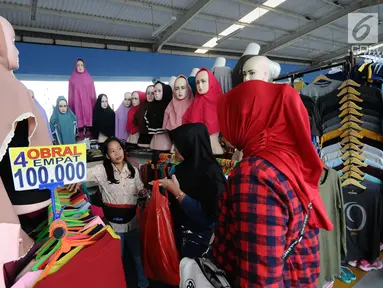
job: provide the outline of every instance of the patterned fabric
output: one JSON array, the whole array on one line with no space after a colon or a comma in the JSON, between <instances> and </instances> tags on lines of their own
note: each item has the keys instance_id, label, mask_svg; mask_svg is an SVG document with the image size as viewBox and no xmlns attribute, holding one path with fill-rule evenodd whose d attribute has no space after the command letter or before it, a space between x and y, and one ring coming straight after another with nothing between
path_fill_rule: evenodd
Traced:
<instances>
[{"instance_id":1,"label":"patterned fabric","mask_svg":"<svg viewBox=\"0 0 383 288\"><path fill-rule=\"evenodd\" d=\"M225 270L229 281L235 287L316 287L320 271L319 244L319 230L306 227L303 240L294 250L291 256L283 263L282 256L293 240L297 238L299 231L303 225L304 215L303 207L287 178L269 162L259 157L245 159L238 164L228 181L227 191L223 193L219 205L221 212L218 220L215 241L213 247L213 260L220 268Z\"/></svg>"}]
</instances>

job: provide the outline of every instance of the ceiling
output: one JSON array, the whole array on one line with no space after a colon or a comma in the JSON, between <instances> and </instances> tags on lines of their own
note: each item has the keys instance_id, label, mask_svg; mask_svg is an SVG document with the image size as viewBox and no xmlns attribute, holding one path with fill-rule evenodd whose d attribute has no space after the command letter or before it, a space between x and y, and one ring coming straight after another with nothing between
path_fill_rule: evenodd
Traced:
<instances>
[{"instance_id":1,"label":"ceiling","mask_svg":"<svg viewBox=\"0 0 383 288\"><path fill-rule=\"evenodd\" d=\"M269 0L121 0L0 0L0 15L8 19L14 26L17 36L17 41L38 43L136 51L148 51L188 55L216 57L220 55L234 59L241 55L249 43L254 42L261 45L261 53L282 63L299 63L310 64L328 61L345 54L349 48L347 41L347 14L353 12L380 12L383 5L378 5L382 0Z\"/></svg>"}]
</instances>

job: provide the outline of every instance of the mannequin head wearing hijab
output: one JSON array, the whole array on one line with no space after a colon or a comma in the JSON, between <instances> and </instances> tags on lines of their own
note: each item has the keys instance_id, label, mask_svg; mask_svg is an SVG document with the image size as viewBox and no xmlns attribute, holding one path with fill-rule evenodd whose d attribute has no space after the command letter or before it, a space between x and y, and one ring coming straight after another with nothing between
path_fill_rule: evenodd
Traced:
<instances>
[{"instance_id":1,"label":"mannequin head wearing hijab","mask_svg":"<svg viewBox=\"0 0 383 288\"><path fill-rule=\"evenodd\" d=\"M19 52L15 45L15 33L13 28L11 24L4 18L0 16L0 33L3 32L3 35L0 34L0 37L3 37L5 41L5 47L0 47L0 60L2 60L6 62L2 64L10 71L17 70L19 67Z\"/></svg>"},{"instance_id":2,"label":"mannequin head wearing hijab","mask_svg":"<svg viewBox=\"0 0 383 288\"><path fill-rule=\"evenodd\" d=\"M135 91L136 92L133 92L131 97L132 99L132 105L135 107L139 106L141 103L139 94Z\"/></svg>"},{"instance_id":3,"label":"mannequin head wearing hijab","mask_svg":"<svg viewBox=\"0 0 383 288\"><path fill-rule=\"evenodd\" d=\"M161 83L157 83L156 85L155 83L154 89L155 87L154 92L154 99L157 101L161 101L163 97L163 87Z\"/></svg>"},{"instance_id":4,"label":"mannequin head wearing hijab","mask_svg":"<svg viewBox=\"0 0 383 288\"><path fill-rule=\"evenodd\" d=\"M78 73L83 73L85 70L85 65L83 60L82 59L78 59L76 63L76 68Z\"/></svg>"},{"instance_id":5,"label":"mannequin head wearing hijab","mask_svg":"<svg viewBox=\"0 0 383 288\"><path fill-rule=\"evenodd\" d=\"M101 99L101 108L105 109L108 108L109 104L108 101L108 97L104 94L102 94Z\"/></svg>"},{"instance_id":6,"label":"mannequin head wearing hijab","mask_svg":"<svg viewBox=\"0 0 383 288\"><path fill-rule=\"evenodd\" d=\"M196 84L197 90L200 95L202 95L206 94L209 90L209 75L207 71L203 70L196 74Z\"/></svg>"},{"instance_id":7,"label":"mannequin head wearing hijab","mask_svg":"<svg viewBox=\"0 0 383 288\"><path fill-rule=\"evenodd\" d=\"M175 97L179 100L183 100L189 97L190 97L191 91L191 89L188 83L187 84L187 79L184 77L179 77L175 80L174 87L174 93Z\"/></svg>"},{"instance_id":8,"label":"mannequin head wearing hijab","mask_svg":"<svg viewBox=\"0 0 383 288\"><path fill-rule=\"evenodd\" d=\"M124 102L123 102L125 106L129 108L132 104L132 93L130 92L126 92L124 95Z\"/></svg>"},{"instance_id":9,"label":"mannequin head wearing hijab","mask_svg":"<svg viewBox=\"0 0 383 288\"><path fill-rule=\"evenodd\" d=\"M151 85L147 87L146 92L146 98L148 102L153 102L154 98L154 92L155 88L154 85Z\"/></svg>"},{"instance_id":10,"label":"mannequin head wearing hijab","mask_svg":"<svg viewBox=\"0 0 383 288\"><path fill-rule=\"evenodd\" d=\"M67 105L67 101L65 100L60 100L58 103L59 112L62 114L65 114L66 113L68 109Z\"/></svg>"},{"instance_id":11,"label":"mannequin head wearing hijab","mask_svg":"<svg viewBox=\"0 0 383 288\"><path fill-rule=\"evenodd\" d=\"M263 56L254 56L250 58L244 63L244 65L242 70L243 76L243 82L245 82L251 80L259 80L267 82L270 80L270 61L267 57Z\"/></svg>"}]
</instances>

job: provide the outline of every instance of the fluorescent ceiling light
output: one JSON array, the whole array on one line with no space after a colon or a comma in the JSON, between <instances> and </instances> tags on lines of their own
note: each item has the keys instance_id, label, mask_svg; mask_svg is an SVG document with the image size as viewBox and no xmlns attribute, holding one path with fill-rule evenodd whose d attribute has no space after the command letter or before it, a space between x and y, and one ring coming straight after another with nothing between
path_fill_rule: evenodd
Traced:
<instances>
[{"instance_id":1,"label":"fluorescent ceiling light","mask_svg":"<svg viewBox=\"0 0 383 288\"><path fill-rule=\"evenodd\" d=\"M233 24L219 34L219 36L224 36L219 38L215 37L210 40L201 46L205 47L212 48L219 44L217 41L219 42L221 41L218 41L226 36L229 36L224 39L227 39L231 37L231 36L235 34L234 32L240 29L243 29L245 26L237 24ZM240 19L238 22L242 22L248 24L252 23L253 22L269 12L269 10L257 7L249 13ZM287 0L269 0L262 4L264 5L271 8L275 8ZM205 49L198 49L194 52L197 53L206 53Z\"/></svg>"},{"instance_id":2,"label":"fluorescent ceiling light","mask_svg":"<svg viewBox=\"0 0 383 288\"><path fill-rule=\"evenodd\" d=\"M203 54L207 53L209 50L207 49L198 49L194 51L194 53Z\"/></svg>"}]
</instances>

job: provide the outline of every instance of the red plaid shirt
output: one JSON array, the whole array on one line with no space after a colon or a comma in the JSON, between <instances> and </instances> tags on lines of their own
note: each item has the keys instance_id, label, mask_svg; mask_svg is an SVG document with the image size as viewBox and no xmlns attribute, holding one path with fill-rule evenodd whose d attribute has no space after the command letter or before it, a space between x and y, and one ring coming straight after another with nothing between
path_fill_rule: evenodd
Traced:
<instances>
[{"instance_id":1,"label":"red plaid shirt","mask_svg":"<svg viewBox=\"0 0 383 288\"><path fill-rule=\"evenodd\" d=\"M213 261L222 269L226 271L229 282L235 287L264 287L316 287L320 271L319 238L319 230L306 227L303 240L298 244L289 258L284 262L282 256L302 228L305 215L301 203L286 177L269 162L260 158L249 158L238 164L228 182L227 190L223 194L220 201L221 212L218 220L215 241L213 247Z\"/></svg>"}]
</instances>

